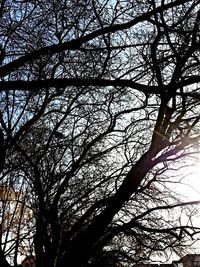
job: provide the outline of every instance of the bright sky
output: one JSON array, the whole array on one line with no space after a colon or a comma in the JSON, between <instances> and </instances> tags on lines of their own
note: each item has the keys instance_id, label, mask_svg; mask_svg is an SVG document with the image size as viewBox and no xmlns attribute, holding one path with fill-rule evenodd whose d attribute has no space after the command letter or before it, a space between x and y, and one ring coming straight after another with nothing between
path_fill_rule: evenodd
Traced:
<instances>
[{"instance_id":1,"label":"bright sky","mask_svg":"<svg viewBox=\"0 0 200 267\"><path fill-rule=\"evenodd\" d=\"M179 187L182 193L182 194L189 198L189 200L193 201L194 200L200 200L200 161L193 166L192 166L185 168L185 174L186 176L183 181L183 185Z\"/></svg>"},{"instance_id":2,"label":"bright sky","mask_svg":"<svg viewBox=\"0 0 200 267\"><path fill-rule=\"evenodd\" d=\"M178 188L178 189L182 195L186 197L188 201L200 201L200 156L198 160L197 159L195 165L188 167L185 168L184 173L185 177L183 181L183 185ZM196 219L193 220L194 225L198 227L200 227L200 203L199 205L195 205L195 207L199 210L199 214L197 215ZM191 253L200 253L200 241L199 241L191 248L195 251Z\"/></svg>"}]
</instances>

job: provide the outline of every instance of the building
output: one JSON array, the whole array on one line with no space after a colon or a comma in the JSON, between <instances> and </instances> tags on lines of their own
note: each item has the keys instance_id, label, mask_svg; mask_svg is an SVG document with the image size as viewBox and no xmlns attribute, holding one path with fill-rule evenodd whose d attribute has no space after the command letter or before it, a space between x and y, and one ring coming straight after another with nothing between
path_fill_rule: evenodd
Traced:
<instances>
[{"instance_id":1,"label":"building","mask_svg":"<svg viewBox=\"0 0 200 267\"><path fill-rule=\"evenodd\" d=\"M172 263L168 264L141 264L143 263L135 265L138 267L200 267L200 254L187 254L179 260L177 261L172 261Z\"/></svg>"},{"instance_id":2,"label":"building","mask_svg":"<svg viewBox=\"0 0 200 267\"><path fill-rule=\"evenodd\" d=\"M134 266L137 267L200 267L200 254L187 254L179 260L177 261L172 261L172 263L166 264L151 264L149 263L145 264L141 263ZM27 256L22 262L20 266L25 267L35 267L35 257L33 256ZM113 260L113 257L110 258L110 260L105 262L105 260L103 256L104 262L101 257L101 260L103 261L96 262L93 264L90 265L93 266L102 266L100 267L107 266L121 266L117 264L114 265L113 261L111 261L111 259Z\"/></svg>"}]
</instances>

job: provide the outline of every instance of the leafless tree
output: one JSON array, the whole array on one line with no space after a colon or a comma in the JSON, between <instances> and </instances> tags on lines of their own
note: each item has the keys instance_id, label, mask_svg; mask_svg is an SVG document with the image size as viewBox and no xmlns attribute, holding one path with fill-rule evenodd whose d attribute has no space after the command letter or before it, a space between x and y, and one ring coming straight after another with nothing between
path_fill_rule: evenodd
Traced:
<instances>
[{"instance_id":1,"label":"leafless tree","mask_svg":"<svg viewBox=\"0 0 200 267\"><path fill-rule=\"evenodd\" d=\"M36 267L83 266L114 263L118 260L125 266L141 260L147 260L156 254L183 249L194 240L199 231L193 224L192 220L197 202L186 203L171 191L169 183L178 183L179 170L191 156L198 152L200 117L199 111L200 97L199 91L200 5L200 0L147 1L105 0L98 1L90 0L52 0L48 1L2 0L0 8L0 95L1 99L0 118L1 218L1 239L0 260L3 267L9 267L9 260L16 266L19 253L36 254ZM183 221L182 214L188 219Z\"/></svg>"}]
</instances>

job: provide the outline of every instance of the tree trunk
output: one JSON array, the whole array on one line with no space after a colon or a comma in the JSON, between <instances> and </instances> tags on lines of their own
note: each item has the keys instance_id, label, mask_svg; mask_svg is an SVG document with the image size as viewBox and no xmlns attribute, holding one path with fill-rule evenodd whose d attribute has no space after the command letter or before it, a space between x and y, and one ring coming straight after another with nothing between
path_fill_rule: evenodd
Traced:
<instances>
[{"instance_id":1,"label":"tree trunk","mask_svg":"<svg viewBox=\"0 0 200 267\"><path fill-rule=\"evenodd\" d=\"M0 266L3 267L11 267L11 266L7 261L3 252L1 248L0 249Z\"/></svg>"},{"instance_id":2,"label":"tree trunk","mask_svg":"<svg viewBox=\"0 0 200 267\"><path fill-rule=\"evenodd\" d=\"M152 158L152 151L148 150L140 159L131 169L128 174L126 178L113 198L104 211L94 219L94 221L90 224L86 230L79 235L73 240L67 244L67 242L63 244L63 254L60 261L56 267L70 266L77 267L82 267L84 263L88 261L91 256L93 252L92 249L94 245L99 239L103 234L106 229L111 222L113 218L119 211L125 202L128 201L132 194L137 191L139 185L148 172L154 165ZM67 265L64 264L67 263Z\"/></svg>"}]
</instances>

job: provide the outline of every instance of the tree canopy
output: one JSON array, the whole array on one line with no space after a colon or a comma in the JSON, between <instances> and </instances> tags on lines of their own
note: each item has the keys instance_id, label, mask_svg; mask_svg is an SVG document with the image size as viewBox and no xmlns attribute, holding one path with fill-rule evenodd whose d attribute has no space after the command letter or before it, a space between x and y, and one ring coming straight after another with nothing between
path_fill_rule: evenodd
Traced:
<instances>
[{"instance_id":1,"label":"tree canopy","mask_svg":"<svg viewBox=\"0 0 200 267\"><path fill-rule=\"evenodd\" d=\"M200 0L194 0L96 0L51 0L47 1L31 0L0 0L0 147L0 211L1 215L0 230L0 261L2 267L16 266L19 255L36 255L36 267L55 267L130 266L142 260L144 261L160 253L167 255L172 251L179 252L194 240L199 231L192 223L196 202L190 203L184 202L172 190L170 183L179 183L179 171L198 150L200 139L200 94L199 90L200 76Z\"/></svg>"}]
</instances>

